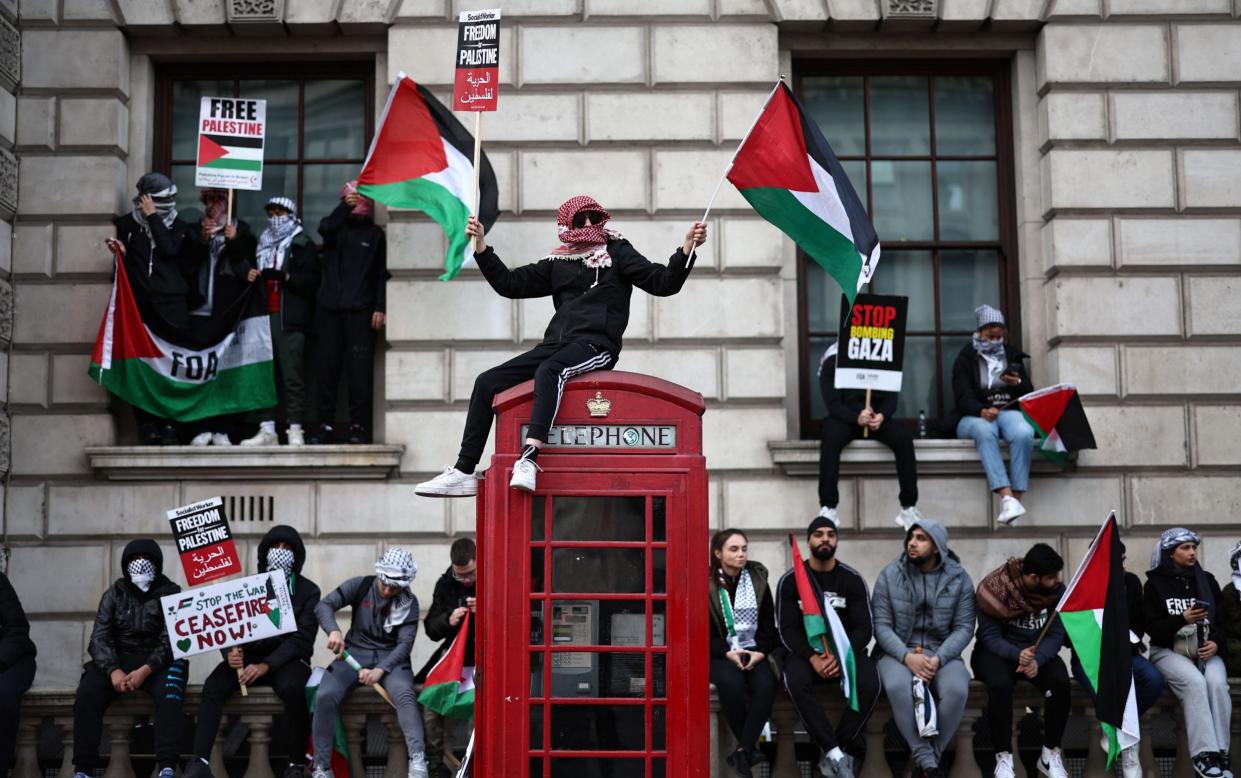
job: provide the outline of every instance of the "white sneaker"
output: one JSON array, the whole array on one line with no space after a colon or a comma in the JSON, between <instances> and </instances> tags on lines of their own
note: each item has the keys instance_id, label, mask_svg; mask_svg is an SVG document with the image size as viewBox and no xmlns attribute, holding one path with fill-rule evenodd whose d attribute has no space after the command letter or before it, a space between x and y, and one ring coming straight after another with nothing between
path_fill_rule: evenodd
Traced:
<instances>
[{"instance_id":1,"label":"white sneaker","mask_svg":"<svg viewBox=\"0 0 1241 778\"><path fill-rule=\"evenodd\" d=\"M1137 745L1120 750L1119 759L1123 778L1142 778L1142 769Z\"/></svg>"},{"instance_id":2,"label":"white sneaker","mask_svg":"<svg viewBox=\"0 0 1241 778\"><path fill-rule=\"evenodd\" d=\"M439 475L428 481L417 484L415 488L415 494L423 496L444 497L465 497L478 495L478 479L475 475L462 472L450 465Z\"/></svg>"},{"instance_id":3,"label":"white sneaker","mask_svg":"<svg viewBox=\"0 0 1241 778\"><path fill-rule=\"evenodd\" d=\"M215 446L232 446L233 444L228 435L223 433L211 433L211 444Z\"/></svg>"},{"instance_id":4,"label":"white sneaker","mask_svg":"<svg viewBox=\"0 0 1241 778\"><path fill-rule=\"evenodd\" d=\"M1063 763L1061 748L1050 749L1044 746L1042 749L1038 763L1038 771L1049 778L1069 778L1067 771Z\"/></svg>"},{"instance_id":5,"label":"white sneaker","mask_svg":"<svg viewBox=\"0 0 1241 778\"><path fill-rule=\"evenodd\" d=\"M1011 752L996 752L996 763L992 778L1015 778L1015 773L1013 763L1013 757Z\"/></svg>"},{"instance_id":6,"label":"white sneaker","mask_svg":"<svg viewBox=\"0 0 1241 778\"><path fill-rule=\"evenodd\" d=\"M818 771L826 778L854 778L854 772L852 768L852 759L847 753L841 759L832 759L826 752L822 757L818 764Z\"/></svg>"},{"instance_id":7,"label":"white sneaker","mask_svg":"<svg viewBox=\"0 0 1241 778\"><path fill-rule=\"evenodd\" d=\"M334 775L330 768L317 765L313 769L312 774L312 778L334 778Z\"/></svg>"},{"instance_id":8,"label":"white sneaker","mask_svg":"<svg viewBox=\"0 0 1241 778\"><path fill-rule=\"evenodd\" d=\"M916 506L910 506L908 507L903 507L899 514L895 517L894 522L899 525L907 532L911 526L925 518L921 513Z\"/></svg>"},{"instance_id":9,"label":"white sneaker","mask_svg":"<svg viewBox=\"0 0 1241 778\"><path fill-rule=\"evenodd\" d=\"M827 518L833 522L839 524L838 512L836 508L826 507L828 506L822 506L818 514L819 517Z\"/></svg>"},{"instance_id":10,"label":"white sneaker","mask_svg":"<svg viewBox=\"0 0 1241 778\"><path fill-rule=\"evenodd\" d=\"M410 756L408 766L408 778L428 778L428 770L426 760L425 753L421 752L417 752Z\"/></svg>"},{"instance_id":11,"label":"white sneaker","mask_svg":"<svg viewBox=\"0 0 1241 778\"><path fill-rule=\"evenodd\" d=\"M536 485L536 471L541 469L536 462L521 457L514 465L513 474L509 487L529 492L534 492Z\"/></svg>"},{"instance_id":12,"label":"white sneaker","mask_svg":"<svg viewBox=\"0 0 1241 778\"><path fill-rule=\"evenodd\" d=\"M996 519L997 523L1008 526L1014 523L1016 519L1025 514L1026 510L1022 504L1014 497L1005 495L1001 498L1001 510Z\"/></svg>"},{"instance_id":13,"label":"white sneaker","mask_svg":"<svg viewBox=\"0 0 1241 778\"><path fill-rule=\"evenodd\" d=\"M198 447L208 446L212 440L212 433L208 432L202 432L192 438L190 445Z\"/></svg>"},{"instance_id":14,"label":"white sneaker","mask_svg":"<svg viewBox=\"0 0 1241 778\"><path fill-rule=\"evenodd\" d=\"M275 446L279 445L278 437L274 431L261 427L259 431L252 437L244 440L240 444L241 446L250 447L271 446Z\"/></svg>"},{"instance_id":15,"label":"white sneaker","mask_svg":"<svg viewBox=\"0 0 1241 778\"><path fill-rule=\"evenodd\" d=\"M301 424L291 424L286 431L287 439L288 446L305 446L304 431Z\"/></svg>"}]
</instances>

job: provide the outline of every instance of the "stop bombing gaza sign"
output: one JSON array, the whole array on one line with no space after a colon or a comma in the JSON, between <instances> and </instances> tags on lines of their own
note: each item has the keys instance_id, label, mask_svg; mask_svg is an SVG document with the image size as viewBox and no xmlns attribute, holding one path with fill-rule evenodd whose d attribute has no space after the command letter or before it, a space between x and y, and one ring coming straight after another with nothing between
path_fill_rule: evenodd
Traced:
<instances>
[{"instance_id":1,"label":"stop bombing gaza sign","mask_svg":"<svg viewBox=\"0 0 1241 778\"><path fill-rule=\"evenodd\" d=\"M870 389L878 391L899 392L901 388L908 298L901 296L858 294L852 306L842 294L840 325L837 344L835 386L839 389Z\"/></svg>"},{"instance_id":2,"label":"stop bombing gaza sign","mask_svg":"<svg viewBox=\"0 0 1241 778\"><path fill-rule=\"evenodd\" d=\"M214 650L218 650L296 631L297 626L287 582L283 574L269 572L191 589L161 597L161 607L175 660Z\"/></svg>"},{"instance_id":3,"label":"stop bombing gaza sign","mask_svg":"<svg viewBox=\"0 0 1241 778\"><path fill-rule=\"evenodd\" d=\"M261 190L266 122L266 101L259 99L220 97L202 97L200 106L195 182L195 187L253 190Z\"/></svg>"}]
</instances>

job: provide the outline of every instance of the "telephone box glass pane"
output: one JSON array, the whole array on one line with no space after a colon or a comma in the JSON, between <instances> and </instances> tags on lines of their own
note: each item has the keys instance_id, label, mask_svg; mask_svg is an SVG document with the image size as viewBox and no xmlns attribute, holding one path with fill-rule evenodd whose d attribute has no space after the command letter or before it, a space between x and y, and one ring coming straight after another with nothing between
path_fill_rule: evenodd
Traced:
<instances>
[{"instance_id":1,"label":"telephone box glass pane","mask_svg":"<svg viewBox=\"0 0 1241 778\"><path fill-rule=\"evenodd\" d=\"M663 698L667 696L666 675L666 654L654 654L652 657L652 666L653 686L651 692L651 696L655 698Z\"/></svg>"},{"instance_id":2,"label":"telephone box glass pane","mask_svg":"<svg viewBox=\"0 0 1241 778\"><path fill-rule=\"evenodd\" d=\"M645 656L641 653L631 653L559 651L552 652L551 681L551 697L556 698L643 698L646 692ZM656 678L656 683L663 684L663 676Z\"/></svg>"},{"instance_id":3,"label":"telephone box glass pane","mask_svg":"<svg viewBox=\"0 0 1241 778\"><path fill-rule=\"evenodd\" d=\"M552 593L645 593L644 554L643 549L577 548L552 550Z\"/></svg>"},{"instance_id":4,"label":"telephone box glass pane","mask_svg":"<svg viewBox=\"0 0 1241 778\"><path fill-rule=\"evenodd\" d=\"M532 697L544 697L543 673L544 659L542 652L531 652L530 657L530 668L531 688L530 693Z\"/></svg>"},{"instance_id":5,"label":"telephone box glass pane","mask_svg":"<svg viewBox=\"0 0 1241 778\"><path fill-rule=\"evenodd\" d=\"M666 593L666 552L662 549L652 549L652 592L659 594Z\"/></svg>"},{"instance_id":6,"label":"telephone box glass pane","mask_svg":"<svg viewBox=\"0 0 1241 778\"><path fill-rule=\"evenodd\" d=\"M653 751L661 751L666 750L666 708L663 706L656 706L652 708L651 724L652 742L651 747Z\"/></svg>"},{"instance_id":7,"label":"telephone box glass pane","mask_svg":"<svg viewBox=\"0 0 1241 778\"><path fill-rule=\"evenodd\" d=\"M559 758L551 760L551 778L646 778L644 759L638 758L625 758L597 757L583 759Z\"/></svg>"},{"instance_id":8,"label":"telephone box glass pane","mask_svg":"<svg viewBox=\"0 0 1241 778\"><path fill-rule=\"evenodd\" d=\"M662 601L654 601L651 603L653 612L652 635L652 645L657 646L662 646L666 645L665 637L666 611L666 602Z\"/></svg>"},{"instance_id":9,"label":"telephone box glass pane","mask_svg":"<svg viewBox=\"0 0 1241 778\"><path fill-rule=\"evenodd\" d=\"M638 647L646 645L645 616L645 600L554 600L549 624L552 645L590 645ZM532 602L531 645L543 645L542 632L535 638L536 623L542 629L542 610L539 602ZM661 615L656 620L657 638L662 642L663 620Z\"/></svg>"},{"instance_id":10,"label":"telephone box glass pane","mask_svg":"<svg viewBox=\"0 0 1241 778\"><path fill-rule=\"evenodd\" d=\"M540 601L535 601L530 603L530 645L535 646L539 646L544 645L545 636L544 627L545 623L544 604Z\"/></svg>"},{"instance_id":11,"label":"telephone box glass pane","mask_svg":"<svg viewBox=\"0 0 1241 778\"><path fill-rule=\"evenodd\" d=\"M662 496L656 496L652 498L652 540L656 542L666 541L666 498Z\"/></svg>"},{"instance_id":12,"label":"telephone box glass pane","mask_svg":"<svg viewBox=\"0 0 1241 778\"><path fill-rule=\"evenodd\" d=\"M650 778L665 778L666 772L666 767L665 760L661 758L657 759L653 759L651 765Z\"/></svg>"},{"instance_id":13,"label":"telephone box glass pane","mask_svg":"<svg viewBox=\"0 0 1241 778\"><path fill-rule=\"evenodd\" d=\"M553 540L582 541L645 541L645 497L593 496L560 496L553 499L552 536Z\"/></svg>"},{"instance_id":14,"label":"telephone box glass pane","mask_svg":"<svg viewBox=\"0 0 1241 778\"><path fill-rule=\"evenodd\" d=\"M530 748L533 750L541 750L543 745L543 707L540 703L530 706ZM541 776L541 767L539 775Z\"/></svg>"},{"instance_id":15,"label":"telephone box glass pane","mask_svg":"<svg viewBox=\"0 0 1241 778\"><path fill-rule=\"evenodd\" d=\"M645 736L644 707L640 705L551 705L550 746L554 750L595 751L643 751Z\"/></svg>"},{"instance_id":16,"label":"telephone box glass pane","mask_svg":"<svg viewBox=\"0 0 1241 778\"><path fill-rule=\"evenodd\" d=\"M530 550L530 567L531 587L530 591L533 593L542 593L544 590L544 572L545 562L544 555L546 550L542 547L532 547Z\"/></svg>"},{"instance_id":17,"label":"telephone box glass pane","mask_svg":"<svg viewBox=\"0 0 1241 778\"><path fill-rule=\"evenodd\" d=\"M546 501L544 495L537 495L532 497L531 508L531 539L535 541L544 541L546 532Z\"/></svg>"}]
</instances>

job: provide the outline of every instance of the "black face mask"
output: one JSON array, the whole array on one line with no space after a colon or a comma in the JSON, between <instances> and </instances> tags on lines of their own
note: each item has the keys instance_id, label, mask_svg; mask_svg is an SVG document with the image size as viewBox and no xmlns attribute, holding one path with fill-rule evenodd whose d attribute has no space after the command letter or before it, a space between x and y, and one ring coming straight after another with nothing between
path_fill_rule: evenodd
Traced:
<instances>
[{"instance_id":1,"label":"black face mask","mask_svg":"<svg viewBox=\"0 0 1241 778\"><path fill-rule=\"evenodd\" d=\"M574 228L579 229L586 226L586 221L588 216L593 226L598 226L601 220L601 213L590 211L583 211L573 215L572 223Z\"/></svg>"}]
</instances>

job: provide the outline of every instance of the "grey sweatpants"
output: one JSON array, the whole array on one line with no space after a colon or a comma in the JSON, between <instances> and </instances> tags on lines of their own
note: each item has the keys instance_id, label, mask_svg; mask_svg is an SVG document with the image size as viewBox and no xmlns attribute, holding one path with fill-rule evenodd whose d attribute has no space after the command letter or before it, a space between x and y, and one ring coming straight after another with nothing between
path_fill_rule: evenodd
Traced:
<instances>
[{"instance_id":1,"label":"grey sweatpants","mask_svg":"<svg viewBox=\"0 0 1241 778\"><path fill-rule=\"evenodd\" d=\"M961 658L950 660L938 670L931 683L931 689L935 699L939 734L929 741L921 737L916 726L912 693L913 674L902 662L885 654L878 660L877 667L885 693L891 707L895 724L909 746L914 759L920 768L932 769L938 766L942 755L955 736L962 717L969 692L970 674Z\"/></svg>"},{"instance_id":2,"label":"grey sweatpants","mask_svg":"<svg viewBox=\"0 0 1241 778\"><path fill-rule=\"evenodd\" d=\"M359 685L356 672L343 661L334 661L324 674L317 691L312 729L316 766L329 767L333 748L334 729L339 706L346 696ZM407 665L396 668L382 676L380 684L395 702L397 718L405 738L409 755L425 752L422 713L416 699L414 679L411 667ZM351 654L365 667L374 667L374 662L367 663L366 652L351 650ZM376 693L368 690L368 694Z\"/></svg>"},{"instance_id":3,"label":"grey sweatpants","mask_svg":"<svg viewBox=\"0 0 1241 778\"><path fill-rule=\"evenodd\" d=\"M1191 757L1206 752L1225 751L1231 749L1229 728L1232 709L1225 664L1218 655L1205 662L1205 672L1199 670L1195 661L1170 649L1152 646L1150 660L1164 677L1167 684L1181 703Z\"/></svg>"}]
</instances>

